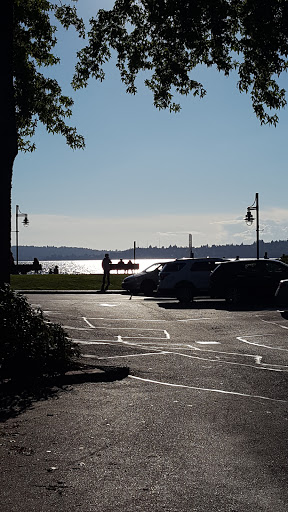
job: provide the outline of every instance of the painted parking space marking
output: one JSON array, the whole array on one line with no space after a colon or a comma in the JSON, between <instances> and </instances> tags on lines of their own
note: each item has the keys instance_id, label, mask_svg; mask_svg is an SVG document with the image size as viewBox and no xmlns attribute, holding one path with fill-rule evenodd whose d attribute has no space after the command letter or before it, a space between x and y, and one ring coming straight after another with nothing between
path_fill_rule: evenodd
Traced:
<instances>
[{"instance_id":1,"label":"painted parking space marking","mask_svg":"<svg viewBox=\"0 0 288 512\"><path fill-rule=\"evenodd\" d=\"M133 318L129 317L131 318L109 318L109 321L114 322L133 322L142 323L140 322L147 323L151 322L156 323L163 323L186 322L204 320L211 320L211 317L201 317L185 319L174 319L174 318L170 320L168 319L151 319ZM107 321L107 317L92 317L94 318L84 316L81 318L86 319L84 318L97 321Z\"/></svg>"},{"instance_id":2,"label":"painted parking space marking","mask_svg":"<svg viewBox=\"0 0 288 512\"><path fill-rule=\"evenodd\" d=\"M164 351L160 351L158 352L151 352L136 354L119 355L115 356L99 357L96 358L100 360L125 358L138 357L156 356L170 354L170 352Z\"/></svg>"},{"instance_id":3,"label":"painted parking space marking","mask_svg":"<svg viewBox=\"0 0 288 512\"><path fill-rule=\"evenodd\" d=\"M194 342L200 345L212 345L221 344L220 342L216 341L196 341Z\"/></svg>"},{"instance_id":4,"label":"painted parking space marking","mask_svg":"<svg viewBox=\"0 0 288 512\"><path fill-rule=\"evenodd\" d=\"M157 341L166 340L170 339L170 336L168 332L164 330L150 329L133 328L102 326L104 327L98 326L100 327L93 327L93 330L98 331L103 330L107 331L108 328L111 331L115 331L118 333L123 331L128 334L123 336L119 334L115 334L115 337L121 336L121 338L126 339L136 339L140 340L144 339L149 340L149 339ZM128 333L133 335L129 336ZM132 334L134 330L135 334Z\"/></svg>"},{"instance_id":5,"label":"painted parking space marking","mask_svg":"<svg viewBox=\"0 0 288 512\"><path fill-rule=\"evenodd\" d=\"M198 318L193 317L195 318L181 319L175 320L178 322L188 322L193 321L206 320L204 321L208 320L211 320L211 317L196 317Z\"/></svg>"},{"instance_id":6,"label":"painted parking space marking","mask_svg":"<svg viewBox=\"0 0 288 512\"><path fill-rule=\"evenodd\" d=\"M203 355L195 355L179 352L169 345L169 350L165 350L166 347L162 347L162 351L160 345L154 346L150 346L150 350L152 349L156 351L155 355L160 352L163 354L184 357L190 359L208 362L211 363L223 365L232 365L238 367L243 367L266 371L283 372L288 372L288 366L268 363L262 363L262 356L251 354L244 354L206 350L201 350ZM246 362L227 360L220 357L221 355L239 357L249 360ZM132 344L138 349L142 347L144 350L144 344ZM124 341L119 335L119 341L123 341L123 343L131 345L130 343ZM208 353L213 354L213 357L208 357ZM129 357L127 354L121 357ZM111 356L111 359L118 356ZM205 357L204 353L207 353L207 357Z\"/></svg>"},{"instance_id":7,"label":"painted parking space marking","mask_svg":"<svg viewBox=\"0 0 288 512\"><path fill-rule=\"evenodd\" d=\"M90 323L86 317L82 317L85 323L86 321L87 325L91 328L94 328L94 325Z\"/></svg>"},{"instance_id":8,"label":"painted parking space marking","mask_svg":"<svg viewBox=\"0 0 288 512\"><path fill-rule=\"evenodd\" d=\"M266 371L283 372L288 372L288 366L266 363L262 363L262 356L250 354L243 354L222 352L203 350L202 353L213 353L214 357L208 357L197 355L186 354L182 352L177 351L169 346L169 351L159 346L151 346L148 347L156 352L150 352L143 354L136 353L134 354L116 355L104 357L100 357L97 359L111 359L136 357L140 357L144 355L155 356L160 354L163 355L171 355L183 357L190 359L223 365L232 365L238 367L243 367ZM147 350L147 343L135 343L128 341L126 337L123 339L119 334L117 337L117 341L112 341L110 344L120 343L126 346L137 348L137 350ZM234 361L222 359L218 356L221 354L252 359L254 363L243 363L239 361ZM81 341L81 344L85 345L97 345L97 340L93 341Z\"/></svg>"},{"instance_id":9,"label":"painted parking space marking","mask_svg":"<svg viewBox=\"0 0 288 512\"><path fill-rule=\"evenodd\" d=\"M91 331L91 328L87 327L78 327L67 325L65 325L61 326L65 329L69 330L84 331L88 332Z\"/></svg>"},{"instance_id":10,"label":"painted parking space marking","mask_svg":"<svg viewBox=\"0 0 288 512\"><path fill-rule=\"evenodd\" d=\"M85 357L99 360L149 356L162 355L168 352L158 347L152 347L149 345L169 340L170 336L169 332L165 329L145 328L141 326L135 327L122 327L114 324L124 323L122 319L113 319L113 324L110 319L100 317L102 321L105 321L105 325L95 325L100 319L90 318L83 316L82 319L88 327L78 329L82 331L97 333L103 332L104 336L107 335L107 338L99 337L94 337L87 340L73 338L72 341L83 346L109 345L114 347L118 344L125 348L129 347L135 350L135 353L124 354L116 354L112 356L101 356L93 354L86 354ZM115 331L115 338L112 334L112 340L110 335ZM148 352L147 345L149 346Z\"/></svg>"},{"instance_id":11,"label":"painted parking space marking","mask_svg":"<svg viewBox=\"0 0 288 512\"><path fill-rule=\"evenodd\" d=\"M263 323L266 323L270 324L275 325L283 329L288 329L288 326L280 324L280 323L273 321L266 320L261 318L261 319ZM281 312L279 311L278 311L279 313Z\"/></svg>"},{"instance_id":12,"label":"painted parking space marking","mask_svg":"<svg viewBox=\"0 0 288 512\"><path fill-rule=\"evenodd\" d=\"M137 327L123 327L107 325L103 326L98 326L91 323L94 319L92 318L82 317L84 321L90 329L97 330L105 330L109 329L111 331L117 331L118 333L124 331L128 333L124 337L122 334L122 338L129 339L136 339L143 340L141 339L162 340L170 340L170 335L168 331L164 329L147 328ZM133 335L127 335L131 333Z\"/></svg>"},{"instance_id":13,"label":"painted parking space marking","mask_svg":"<svg viewBox=\"0 0 288 512\"><path fill-rule=\"evenodd\" d=\"M268 345L269 344L260 343L251 339L250 340L246 338L264 337L264 335L250 335L243 337L237 337L238 340L246 344L252 345L268 349L273 350L288 352L288 349L285 348ZM271 336L275 337L275 335L271 334L265 334L265 336Z\"/></svg>"},{"instance_id":14,"label":"painted parking space marking","mask_svg":"<svg viewBox=\"0 0 288 512\"><path fill-rule=\"evenodd\" d=\"M263 363L261 354L240 354L236 352L227 352L205 348L210 345L220 345L221 342L214 340L196 340L191 344L184 345L179 343L175 344L169 343L169 350L167 350L167 341L171 339L169 332L165 329L127 327L120 327L115 325L116 322L120 323L120 319L113 319L113 325L111 325L111 319L104 319L106 324L101 326L95 325L94 321L101 320L98 318L92 318L82 317L83 321L87 324L87 329L80 328L80 330L97 332L105 330L110 337L110 339L100 337L92 340L81 340L79 344L86 345L97 345L98 342L104 344L104 343L111 344L119 343L123 346L131 346L138 350L135 354L131 354L107 356L110 360L115 358L144 357L139 351L144 350L146 354L150 356L159 354L166 355L170 354L191 359L208 362L214 364L230 365L277 372L288 372L288 366L267 363ZM252 345L263 346L261 344L245 340ZM199 352L199 354L191 354L191 350ZM111 331L115 331L115 338L111 335ZM236 337L242 342L244 337ZM190 354L182 351L189 350ZM231 356L228 361L226 356ZM146 351L149 345L149 352ZM130 319L132 322L136 319ZM258 337L264 335L257 335Z\"/></svg>"},{"instance_id":15,"label":"painted parking space marking","mask_svg":"<svg viewBox=\"0 0 288 512\"><path fill-rule=\"evenodd\" d=\"M123 304L120 303L100 303L99 305L103 307L117 307Z\"/></svg>"},{"instance_id":16,"label":"painted parking space marking","mask_svg":"<svg viewBox=\"0 0 288 512\"><path fill-rule=\"evenodd\" d=\"M44 309L43 314L47 315L51 315L51 314L59 316L63 316L63 313L58 311L55 311L45 310ZM37 306L39 307L35 307L36 310L40 308L41 310L41 306Z\"/></svg>"},{"instance_id":17,"label":"painted parking space marking","mask_svg":"<svg viewBox=\"0 0 288 512\"><path fill-rule=\"evenodd\" d=\"M77 331L85 333L93 331L94 335L92 339L72 340L82 345L98 346L97 344L108 345L117 343L123 346L129 346L135 348L135 353L123 354L104 357L100 359L111 359L135 357L154 357L158 355L164 356L171 355L188 358L195 360L204 361L213 365L232 365L238 367L245 367L253 369L280 372L288 372L288 366L268 363L263 363L263 356L259 354L246 354L234 352L227 352L216 350L216 345L221 345L222 341L207 339L201 340L194 340L191 344L173 343L170 342L171 336L167 329L153 328L146 327L155 320L149 320L133 318L109 318L101 316L82 316L81 319L87 327L65 327ZM259 334L252 336L243 336L236 337L237 340L251 345L275 350L288 351L288 349L280 347L273 347L260 341L259 338L263 338L264 334ZM197 321L209 318L207 317L200 317L192 319L186 319L186 321ZM170 325L170 322L165 320L158 320L158 322L164 323ZM273 334L265 334L265 336L273 336ZM121 327L124 321L126 327ZM199 352L193 354L190 351ZM169 340L169 347L166 346Z\"/></svg>"},{"instance_id":18,"label":"painted parking space marking","mask_svg":"<svg viewBox=\"0 0 288 512\"><path fill-rule=\"evenodd\" d=\"M84 345L110 345L114 343L106 340L86 340L72 339L73 343Z\"/></svg>"},{"instance_id":19,"label":"painted parking space marking","mask_svg":"<svg viewBox=\"0 0 288 512\"><path fill-rule=\"evenodd\" d=\"M252 356L256 364L242 363L238 361L229 361L222 359L220 359L217 355L213 358L204 357L188 354L184 354L180 352L168 351L172 354L187 358L195 359L217 364L226 365L231 365L239 367L244 367L253 368L258 370L262 370L280 372L288 372L288 366L272 364L268 364L258 363L259 356ZM236 355L242 357L242 354L238 354ZM218 352L215 353L218 354Z\"/></svg>"},{"instance_id":20,"label":"painted parking space marking","mask_svg":"<svg viewBox=\"0 0 288 512\"><path fill-rule=\"evenodd\" d=\"M199 391L215 393L227 395L232 395L247 398L266 400L268 401L277 402L287 403L287 401L282 399L276 399L259 395L253 395L237 392L228 391L224 390L217 389L192 386L163 382L150 379L141 378L133 375L128 375L128 378L134 379L149 383L177 388L188 389Z\"/></svg>"}]
</instances>

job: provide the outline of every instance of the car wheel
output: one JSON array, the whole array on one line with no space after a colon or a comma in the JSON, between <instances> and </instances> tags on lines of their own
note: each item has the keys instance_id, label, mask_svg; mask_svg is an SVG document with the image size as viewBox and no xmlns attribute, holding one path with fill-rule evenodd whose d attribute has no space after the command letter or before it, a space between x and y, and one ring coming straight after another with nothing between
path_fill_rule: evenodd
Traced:
<instances>
[{"instance_id":1,"label":"car wheel","mask_svg":"<svg viewBox=\"0 0 288 512\"><path fill-rule=\"evenodd\" d=\"M194 292L193 288L188 285L183 285L176 290L176 296L180 303L185 304L189 303L193 301L194 293L192 292Z\"/></svg>"},{"instance_id":2,"label":"car wheel","mask_svg":"<svg viewBox=\"0 0 288 512\"><path fill-rule=\"evenodd\" d=\"M142 282L140 289L141 293L148 296L152 295L155 288L155 283L151 280L146 280Z\"/></svg>"},{"instance_id":3,"label":"car wheel","mask_svg":"<svg viewBox=\"0 0 288 512\"><path fill-rule=\"evenodd\" d=\"M230 303L230 304L237 305L241 302L241 295L239 289L235 287L232 287L228 289L226 295L226 301Z\"/></svg>"}]
</instances>

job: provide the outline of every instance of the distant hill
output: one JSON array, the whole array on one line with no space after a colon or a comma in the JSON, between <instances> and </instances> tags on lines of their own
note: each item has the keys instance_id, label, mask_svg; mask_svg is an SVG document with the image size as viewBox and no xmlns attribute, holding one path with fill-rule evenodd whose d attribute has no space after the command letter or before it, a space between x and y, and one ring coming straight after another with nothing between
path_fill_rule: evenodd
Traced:
<instances>
[{"instance_id":1,"label":"distant hill","mask_svg":"<svg viewBox=\"0 0 288 512\"><path fill-rule=\"evenodd\" d=\"M36 257L39 261L52 260L81 260L102 259L105 253L109 252L111 259L134 259L134 252L133 248L121 251L98 250L86 248L73 247L35 246L19 246L19 261L31 261ZM193 248L194 257L237 257L256 257L256 242L247 246L243 244L237 245L230 244L222 245L206 245ZM136 259L163 259L189 257L190 253L189 247L179 247L170 245L169 247L154 247L150 246L146 248L136 247ZM285 241L259 242L259 247L260 257L264 257L265 251L269 257L279 258L284 254L288 254L288 240ZM16 247L12 246L12 251L15 259L16 257Z\"/></svg>"},{"instance_id":2,"label":"distant hill","mask_svg":"<svg viewBox=\"0 0 288 512\"><path fill-rule=\"evenodd\" d=\"M37 246L19 246L19 260L24 261L31 261L36 257L39 261L50 260L74 260L97 259L102 259L104 251L101 251L83 248L73 247L64 247L45 246L41 247ZM12 252L15 260L16 256L16 247L12 245Z\"/></svg>"}]
</instances>

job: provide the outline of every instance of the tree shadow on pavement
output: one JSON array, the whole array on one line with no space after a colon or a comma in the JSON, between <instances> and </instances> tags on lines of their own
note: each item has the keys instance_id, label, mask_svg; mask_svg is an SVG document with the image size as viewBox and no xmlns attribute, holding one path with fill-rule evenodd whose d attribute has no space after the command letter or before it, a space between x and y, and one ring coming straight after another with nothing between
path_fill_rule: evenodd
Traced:
<instances>
[{"instance_id":1,"label":"tree shadow on pavement","mask_svg":"<svg viewBox=\"0 0 288 512\"><path fill-rule=\"evenodd\" d=\"M209 309L229 311L233 312L238 311L265 311L269 310L272 311L276 311L277 307L272 305L262 304L244 304L234 305L230 304L225 301L214 301L210 299L206 301L204 300L194 301L189 303L171 302L159 302L157 303L159 307L168 310L186 310Z\"/></svg>"},{"instance_id":2,"label":"tree shadow on pavement","mask_svg":"<svg viewBox=\"0 0 288 512\"><path fill-rule=\"evenodd\" d=\"M59 387L47 382L36 382L24 385L19 382L16 383L9 381L1 383L0 388L0 422L4 422L10 418L16 417L28 409L37 401L46 400L55 396L60 391Z\"/></svg>"},{"instance_id":3,"label":"tree shadow on pavement","mask_svg":"<svg viewBox=\"0 0 288 512\"><path fill-rule=\"evenodd\" d=\"M129 373L129 367L107 366L98 366L86 364L80 364L64 374L54 377L40 378L26 382L20 379L16 381L8 380L0 383L0 423L5 421L10 418L16 417L23 412L33 406L34 402L47 400L57 396L61 392L71 390L71 385L89 382L112 382L117 380L121 380L127 377Z\"/></svg>"}]
</instances>

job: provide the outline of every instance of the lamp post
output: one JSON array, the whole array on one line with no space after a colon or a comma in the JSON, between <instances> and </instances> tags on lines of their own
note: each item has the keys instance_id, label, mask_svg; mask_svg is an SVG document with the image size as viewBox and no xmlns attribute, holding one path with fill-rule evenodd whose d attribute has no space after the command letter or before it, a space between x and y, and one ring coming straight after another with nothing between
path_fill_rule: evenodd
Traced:
<instances>
[{"instance_id":1,"label":"lamp post","mask_svg":"<svg viewBox=\"0 0 288 512\"><path fill-rule=\"evenodd\" d=\"M192 246L192 234L189 234L189 257L192 258L194 257Z\"/></svg>"},{"instance_id":2,"label":"lamp post","mask_svg":"<svg viewBox=\"0 0 288 512\"><path fill-rule=\"evenodd\" d=\"M247 212L244 220L245 220L246 224L250 226L252 225L254 220L255 220L252 213L251 214L251 210L255 210L256 212L256 241L257 255L257 259L259 259L259 197L258 193L256 193L254 202L251 206L247 207Z\"/></svg>"},{"instance_id":3,"label":"lamp post","mask_svg":"<svg viewBox=\"0 0 288 512\"><path fill-rule=\"evenodd\" d=\"M27 227L29 225L28 214L20 212L19 205L16 205L16 255L17 267L18 265L18 261L19 245L18 236L19 232L18 223L18 218L20 217L24 217L23 221L23 225Z\"/></svg>"}]
</instances>

